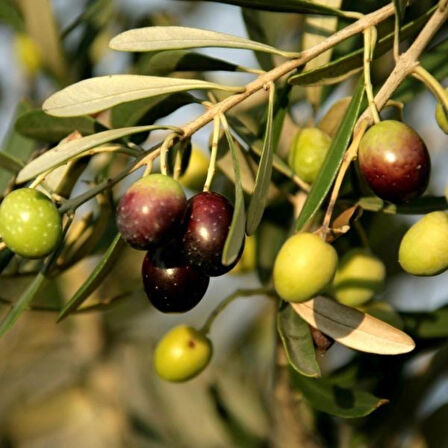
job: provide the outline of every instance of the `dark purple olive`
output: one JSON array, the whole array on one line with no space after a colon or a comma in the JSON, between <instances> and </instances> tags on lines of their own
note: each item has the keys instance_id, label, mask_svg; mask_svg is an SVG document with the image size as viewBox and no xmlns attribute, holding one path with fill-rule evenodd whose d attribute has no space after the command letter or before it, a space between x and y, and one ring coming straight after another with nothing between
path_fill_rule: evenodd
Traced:
<instances>
[{"instance_id":1,"label":"dark purple olive","mask_svg":"<svg viewBox=\"0 0 448 448\"><path fill-rule=\"evenodd\" d=\"M359 150L359 165L363 176L374 193L382 199L397 203L404 202L419 196L424 192L429 182L430 170L430 157L424 142L412 128L398 121L386 120L372 126L361 139Z\"/></svg>"},{"instance_id":2,"label":"dark purple olive","mask_svg":"<svg viewBox=\"0 0 448 448\"><path fill-rule=\"evenodd\" d=\"M221 260L224 247L233 215L233 207L229 201L223 196L219 194L211 192L202 192L192 197L187 203L182 240L183 251L185 259L187 263L199 269L204 273L210 276L219 276L231 270L237 263L242 253L243 247L242 247L239 255L235 261L229 265L224 265Z\"/></svg>"},{"instance_id":3,"label":"dark purple olive","mask_svg":"<svg viewBox=\"0 0 448 448\"><path fill-rule=\"evenodd\" d=\"M141 178L130 187L121 199L117 208L117 226L124 240L133 247L137 249L149 249L172 238L179 230L179 226L186 207L186 199L181 185L171 177L160 174L153 174Z\"/></svg>"},{"instance_id":4,"label":"dark purple olive","mask_svg":"<svg viewBox=\"0 0 448 448\"><path fill-rule=\"evenodd\" d=\"M185 264L171 244L169 246L147 253L144 259L142 267L142 276L144 289L149 300L155 308L164 313L181 313L189 311L198 304L205 294L209 283L209 277L193 267Z\"/></svg>"}]
</instances>

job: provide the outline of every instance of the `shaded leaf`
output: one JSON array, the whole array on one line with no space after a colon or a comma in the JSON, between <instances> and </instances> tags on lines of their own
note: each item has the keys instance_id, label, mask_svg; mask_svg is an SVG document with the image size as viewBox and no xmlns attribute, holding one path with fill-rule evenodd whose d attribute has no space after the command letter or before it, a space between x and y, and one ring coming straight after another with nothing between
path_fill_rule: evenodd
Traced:
<instances>
[{"instance_id":1,"label":"shaded leaf","mask_svg":"<svg viewBox=\"0 0 448 448\"><path fill-rule=\"evenodd\" d=\"M387 400L380 399L369 393L361 390L352 389L327 379L319 378L308 378L296 373L291 370L291 382L296 388L300 390L305 398L310 404L314 408L329 414L345 418L356 418L368 415L387 402Z\"/></svg>"},{"instance_id":2,"label":"shaded leaf","mask_svg":"<svg viewBox=\"0 0 448 448\"><path fill-rule=\"evenodd\" d=\"M38 110L31 110L20 115L15 124L15 130L25 137L48 142L58 142L76 130L83 135L89 135L107 129L90 116L83 116L67 118L54 117L48 115L40 109Z\"/></svg>"},{"instance_id":3,"label":"shaded leaf","mask_svg":"<svg viewBox=\"0 0 448 448\"><path fill-rule=\"evenodd\" d=\"M407 214L414 215L425 214L434 211L444 210L448 209L448 204L447 199L443 196L439 197L427 196L420 197L403 204L394 204L386 202L376 196L360 198L357 204L366 211L381 212L388 214Z\"/></svg>"},{"instance_id":4,"label":"shaded leaf","mask_svg":"<svg viewBox=\"0 0 448 448\"><path fill-rule=\"evenodd\" d=\"M262 218L266 202L267 195L271 180L274 149L273 132L273 125L274 103L275 99L274 95L275 91L274 85L271 85L270 90L267 121L263 146L255 181L255 187L252 194L248 209L248 214L246 226L246 231L248 235L252 235L256 230Z\"/></svg>"},{"instance_id":5,"label":"shaded leaf","mask_svg":"<svg viewBox=\"0 0 448 448\"><path fill-rule=\"evenodd\" d=\"M58 322L64 319L72 312L77 310L82 303L97 289L112 268L120 253L122 248L124 248L125 243L121 238L119 232L114 238L112 242L95 268L83 284L76 292L63 308L58 316Z\"/></svg>"},{"instance_id":6,"label":"shaded leaf","mask_svg":"<svg viewBox=\"0 0 448 448\"><path fill-rule=\"evenodd\" d=\"M198 53L181 50L169 50L143 55L137 64L136 69L139 74L160 76L169 74L173 72L180 71L236 71L241 68L237 65L227 61Z\"/></svg>"},{"instance_id":7,"label":"shaded leaf","mask_svg":"<svg viewBox=\"0 0 448 448\"><path fill-rule=\"evenodd\" d=\"M406 9L407 0L393 0L395 11L396 14L399 20L399 23L401 23L404 18Z\"/></svg>"},{"instance_id":8,"label":"shaded leaf","mask_svg":"<svg viewBox=\"0 0 448 448\"><path fill-rule=\"evenodd\" d=\"M229 34L202 29L176 26L153 26L151 27L133 29L122 33L114 37L110 42L110 48L121 51L142 52L155 52L164 50L215 47L245 49L289 56L295 54L286 52L265 44Z\"/></svg>"},{"instance_id":9,"label":"shaded leaf","mask_svg":"<svg viewBox=\"0 0 448 448\"><path fill-rule=\"evenodd\" d=\"M286 302L281 302L277 314L277 328L284 347L287 358L292 368L302 375L313 377L318 377L321 375L320 368L316 360L314 347L309 326Z\"/></svg>"},{"instance_id":10,"label":"shaded leaf","mask_svg":"<svg viewBox=\"0 0 448 448\"><path fill-rule=\"evenodd\" d=\"M68 161L80 156L86 151L90 149L108 142L119 139L125 136L143 132L147 132L156 129L172 129L168 126L149 125L147 126L141 126L124 128L109 130L63 143L51 149L32 161L21 170L17 177L17 182L20 183L27 181L44 172L50 169L60 166Z\"/></svg>"},{"instance_id":11,"label":"shaded leaf","mask_svg":"<svg viewBox=\"0 0 448 448\"><path fill-rule=\"evenodd\" d=\"M21 160L18 159L4 151L0 151L0 167L14 174L16 174L24 165Z\"/></svg>"},{"instance_id":12,"label":"shaded leaf","mask_svg":"<svg viewBox=\"0 0 448 448\"><path fill-rule=\"evenodd\" d=\"M311 1L299 0L274 0L276 1L268 0L205 0L213 2L229 4L244 7L269 11L284 12L291 12L303 14L313 14L337 16L344 17L344 12L340 10L312 3ZM186 0L189 1L199 1L197 0Z\"/></svg>"},{"instance_id":13,"label":"shaded leaf","mask_svg":"<svg viewBox=\"0 0 448 448\"><path fill-rule=\"evenodd\" d=\"M119 104L135 100L157 96L169 93L200 89L215 89L235 92L240 90L240 88L225 86L210 82L200 80L134 75L110 75L86 79L65 88L49 97L43 104L43 110L51 115L65 117L92 114L110 108Z\"/></svg>"},{"instance_id":14,"label":"shaded leaf","mask_svg":"<svg viewBox=\"0 0 448 448\"><path fill-rule=\"evenodd\" d=\"M196 97L184 92L178 92L180 93L163 95L151 98L146 98L121 104L116 106L111 109L111 121L112 127L117 128L147 124L152 124L160 118L166 116L185 105L197 102Z\"/></svg>"},{"instance_id":15,"label":"shaded leaf","mask_svg":"<svg viewBox=\"0 0 448 448\"><path fill-rule=\"evenodd\" d=\"M448 336L448 305L437 310L428 312L402 313L401 317L403 317L405 329L416 337L425 339L438 338L444 338Z\"/></svg>"},{"instance_id":16,"label":"shaded leaf","mask_svg":"<svg viewBox=\"0 0 448 448\"><path fill-rule=\"evenodd\" d=\"M9 0L0 0L0 23L5 23L13 27L14 30L18 32L24 32L24 23L20 13L13 5Z\"/></svg>"},{"instance_id":17,"label":"shaded leaf","mask_svg":"<svg viewBox=\"0 0 448 448\"><path fill-rule=\"evenodd\" d=\"M352 97L345 97L340 99L334 103L332 105L325 115L323 116L318 125L319 130L320 129L331 137L334 137L349 105Z\"/></svg>"},{"instance_id":18,"label":"shaded leaf","mask_svg":"<svg viewBox=\"0 0 448 448\"><path fill-rule=\"evenodd\" d=\"M228 126L223 126L232 155L235 179L235 199L234 210L232 220L224 247L222 257L222 263L225 265L230 265L236 259L240 252L245 236L245 223L246 225L244 198L241 180L240 170L237 153L237 150Z\"/></svg>"},{"instance_id":19,"label":"shaded leaf","mask_svg":"<svg viewBox=\"0 0 448 448\"><path fill-rule=\"evenodd\" d=\"M363 102L364 90L363 77L360 78L346 113L331 144L323 164L313 184L310 192L296 222L296 227L299 231L309 219L312 218L322 203L330 189L336 176L345 152L347 148Z\"/></svg>"},{"instance_id":20,"label":"shaded leaf","mask_svg":"<svg viewBox=\"0 0 448 448\"><path fill-rule=\"evenodd\" d=\"M318 329L338 342L353 349L369 353L394 355L411 352L415 347L415 343L408 335L386 323L354 308L345 306L334 300L322 296L318 296L313 299L300 303L290 303L294 310L309 324Z\"/></svg>"}]
</instances>

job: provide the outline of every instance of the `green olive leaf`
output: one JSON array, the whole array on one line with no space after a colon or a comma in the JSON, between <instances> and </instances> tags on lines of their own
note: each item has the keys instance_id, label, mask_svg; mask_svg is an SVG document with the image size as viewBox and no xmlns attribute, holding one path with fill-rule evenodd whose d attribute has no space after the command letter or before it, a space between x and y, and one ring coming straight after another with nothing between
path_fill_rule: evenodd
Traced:
<instances>
[{"instance_id":1,"label":"green olive leaf","mask_svg":"<svg viewBox=\"0 0 448 448\"><path fill-rule=\"evenodd\" d=\"M117 260L120 253L125 246L125 242L121 238L120 234L118 232L101 259L87 279L63 308L57 318L57 322L60 322L73 312L77 310L82 304L98 287L110 271Z\"/></svg>"},{"instance_id":2,"label":"green olive leaf","mask_svg":"<svg viewBox=\"0 0 448 448\"><path fill-rule=\"evenodd\" d=\"M50 115L62 117L67 117L92 114L112 107L122 103L166 94L191 90L207 89L213 89L237 92L242 88L222 85L200 80L134 75L111 75L97 77L83 80L67 87L49 97L43 104L43 110Z\"/></svg>"},{"instance_id":3,"label":"green olive leaf","mask_svg":"<svg viewBox=\"0 0 448 448\"><path fill-rule=\"evenodd\" d=\"M448 306L445 306L432 312L423 312L401 313L401 316L404 322L405 330L417 338L427 339L442 338L446 338L448 335Z\"/></svg>"},{"instance_id":4,"label":"green olive leaf","mask_svg":"<svg viewBox=\"0 0 448 448\"><path fill-rule=\"evenodd\" d=\"M212 47L218 47L244 49L288 56L297 56L299 53L292 53L280 50L269 45L232 35L224 33L201 29L177 26L153 26L151 27L139 28L126 31L114 37L110 42L110 48L119 51L144 52L155 52L165 50L171 50Z\"/></svg>"},{"instance_id":5,"label":"green olive leaf","mask_svg":"<svg viewBox=\"0 0 448 448\"><path fill-rule=\"evenodd\" d=\"M22 135L29 138L46 142L58 142L76 130L83 135L89 135L107 129L93 118L88 116L70 117L71 118L52 117L39 109L37 110L31 110L20 115L15 123L15 130Z\"/></svg>"},{"instance_id":6,"label":"green olive leaf","mask_svg":"<svg viewBox=\"0 0 448 448\"><path fill-rule=\"evenodd\" d=\"M119 139L125 136L157 129L175 129L170 126L149 125L147 126L139 126L109 130L70 141L64 142L42 154L41 156L33 160L20 171L17 177L17 183L22 183L34 178L36 176L61 165L68 161L80 156L90 149L108 142Z\"/></svg>"},{"instance_id":7,"label":"green olive leaf","mask_svg":"<svg viewBox=\"0 0 448 448\"><path fill-rule=\"evenodd\" d=\"M235 261L239 254L245 237L245 225L246 223L244 197L241 182L241 177L239 164L236 147L228 126L224 126L224 131L232 154L235 182L235 202L232 220L224 247L222 257L222 263L225 265L229 265Z\"/></svg>"},{"instance_id":8,"label":"green olive leaf","mask_svg":"<svg viewBox=\"0 0 448 448\"><path fill-rule=\"evenodd\" d=\"M314 346L309 326L292 308L288 303L282 301L277 312L277 329L283 344L288 361L292 368L302 375L313 377L319 377L321 374L319 365L316 360Z\"/></svg>"},{"instance_id":9,"label":"green olive leaf","mask_svg":"<svg viewBox=\"0 0 448 448\"><path fill-rule=\"evenodd\" d=\"M425 214L434 211L444 210L448 209L448 204L447 199L443 196L438 197L430 196L425 196L415 199L403 204L396 204L385 202L379 197L373 196L360 198L357 203L362 209L374 212L381 212L387 214L407 214L414 215Z\"/></svg>"},{"instance_id":10,"label":"green olive leaf","mask_svg":"<svg viewBox=\"0 0 448 448\"><path fill-rule=\"evenodd\" d=\"M388 400L378 398L371 394L365 391L349 388L342 384L327 378L308 378L295 372L294 370L290 369L291 377L291 384L300 391L312 407L326 413L340 417L347 418L358 418L368 415L374 411L379 407L387 403Z\"/></svg>"},{"instance_id":11,"label":"green olive leaf","mask_svg":"<svg viewBox=\"0 0 448 448\"><path fill-rule=\"evenodd\" d=\"M6 0L0 0L0 23L5 23L11 26L15 31L20 32L24 32L24 28L25 28L23 20L19 12L10 1Z\"/></svg>"},{"instance_id":12,"label":"green olive leaf","mask_svg":"<svg viewBox=\"0 0 448 448\"><path fill-rule=\"evenodd\" d=\"M209 1L234 5L242 7L279 12L289 12L303 14L312 14L336 16L344 17L344 11L338 9L327 7L311 1L301 0L221 0L205 0Z\"/></svg>"},{"instance_id":13,"label":"green olive leaf","mask_svg":"<svg viewBox=\"0 0 448 448\"><path fill-rule=\"evenodd\" d=\"M363 77L361 76L358 83L345 115L331 144L321 169L318 174L314 182L296 222L296 229L300 230L310 218L312 218L317 211L324 200L331 187L336 176L344 155L349 143L355 124L360 113L364 95L364 88Z\"/></svg>"}]
</instances>

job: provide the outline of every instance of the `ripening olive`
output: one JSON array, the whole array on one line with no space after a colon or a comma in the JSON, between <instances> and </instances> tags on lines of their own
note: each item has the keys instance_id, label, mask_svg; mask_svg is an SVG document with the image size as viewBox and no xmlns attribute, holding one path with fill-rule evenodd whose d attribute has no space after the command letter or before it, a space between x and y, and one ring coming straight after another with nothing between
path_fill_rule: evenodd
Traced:
<instances>
[{"instance_id":1,"label":"ripening olive","mask_svg":"<svg viewBox=\"0 0 448 448\"><path fill-rule=\"evenodd\" d=\"M280 297L286 301L297 302L308 300L320 292L332 281L337 267L338 257L334 248L316 235L311 233L297 233L289 238L282 246L275 260L273 275L275 288Z\"/></svg>"},{"instance_id":2,"label":"ripening olive","mask_svg":"<svg viewBox=\"0 0 448 448\"><path fill-rule=\"evenodd\" d=\"M291 145L289 155L289 165L300 178L306 182L313 183L322 166L331 143L331 138L318 128L305 128L298 132Z\"/></svg>"},{"instance_id":3,"label":"ripening olive","mask_svg":"<svg viewBox=\"0 0 448 448\"><path fill-rule=\"evenodd\" d=\"M410 228L404 236L400 244L399 253L399 262L403 269L411 274L422 276L428 276L438 274L444 271L448 268L448 215L444 212L440 211L436 211L427 214Z\"/></svg>"},{"instance_id":4,"label":"ripening olive","mask_svg":"<svg viewBox=\"0 0 448 448\"><path fill-rule=\"evenodd\" d=\"M62 234L62 226L61 217L56 207L50 199L42 193L34 189L26 188L22 188L9 193L4 199L0 206L0 235L7 246L14 252L26 258L40 258L44 257L53 251L60 241Z\"/></svg>"},{"instance_id":5,"label":"ripening olive","mask_svg":"<svg viewBox=\"0 0 448 448\"><path fill-rule=\"evenodd\" d=\"M332 284L331 290L334 297L340 302L348 306L358 306L367 302L378 292L383 288L386 272L383 262L367 250L358 248L350 250L341 259Z\"/></svg>"},{"instance_id":6,"label":"ripening olive","mask_svg":"<svg viewBox=\"0 0 448 448\"><path fill-rule=\"evenodd\" d=\"M182 382L190 379L198 375L208 364L212 355L212 343L204 334L193 328L185 325L181 325L174 328L165 335L158 344L155 350L154 357L154 364L157 374L162 378L168 381L175 382Z\"/></svg>"}]
</instances>

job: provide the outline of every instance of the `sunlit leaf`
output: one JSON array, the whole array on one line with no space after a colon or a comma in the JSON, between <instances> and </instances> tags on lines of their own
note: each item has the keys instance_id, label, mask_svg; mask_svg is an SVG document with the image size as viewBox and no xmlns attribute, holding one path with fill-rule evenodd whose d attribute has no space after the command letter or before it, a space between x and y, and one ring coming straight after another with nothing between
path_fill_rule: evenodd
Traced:
<instances>
[{"instance_id":1,"label":"sunlit leaf","mask_svg":"<svg viewBox=\"0 0 448 448\"><path fill-rule=\"evenodd\" d=\"M110 48L121 51L142 52L155 52L165 50L173 50L210 47L220 47L252 50L289 56L291 54L262 43L229 34L196 28L183 27L177 26L153 26L151 27L133 29L122 33L114 37L110 43Z\"/></svg>"},{"instance_id":2,"label":"sunlit leaf","mask_svg":"<svg viewBox=\"0 0 448 448\"><path fill-rule=\"evenodd\" d=\"M65 88L49 97L43 104L44 111L51 115L65 117L92 114L126 102L177 92L200 89L215 89L235 92L240 90L240 88L225 86L207 81L187 79L133 75L112 75L86 79Z\"/></svg>"}]
</instances>

